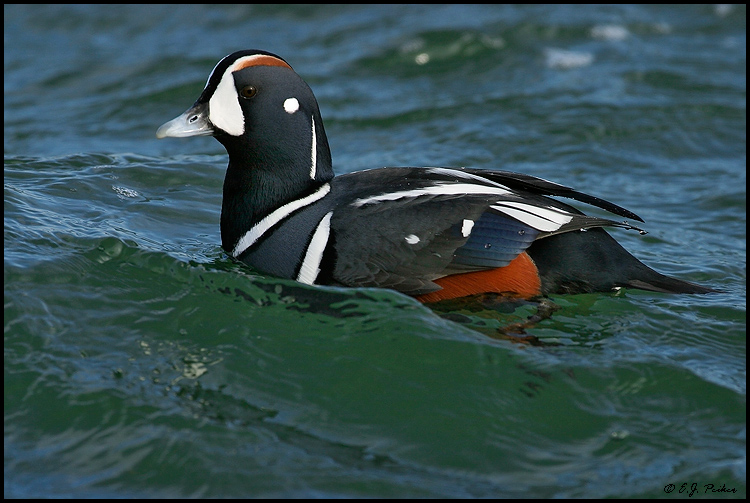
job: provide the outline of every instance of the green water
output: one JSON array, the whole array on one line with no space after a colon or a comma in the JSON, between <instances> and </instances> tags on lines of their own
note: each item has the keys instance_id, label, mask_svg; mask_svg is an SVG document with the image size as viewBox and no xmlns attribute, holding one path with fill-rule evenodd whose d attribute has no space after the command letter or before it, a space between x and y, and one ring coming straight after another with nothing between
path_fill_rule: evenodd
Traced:
<instances>
[{"instance_id":1,"label":"green water","mask_svg":"<svg viewBox=\"0 0 750 503\"><path fill-rule=\"evenodd\" d=\"M746 7L392 6L332 7L177 6L5 6L4 320L5 497L687 497L695 483L697 496L746 497ZM244 48L266 49L285 57L310 84L319 99L338 173L390 165L440 165L506 169L541 176L614 201L643 216L649 235L612 231L628 250L659 271L724 290L708 296L676 296L639 292L551 297L560 310L526 331L540 346L499 339L497 330L535 314L535 305L436 313L407 297L389 291L309 287L260 275L231 261L219 247L219 218L226 153L212 138L156 141L155 128L185 110L197 97L213 65L226 54Z\"/></svg>"}]
</instances>

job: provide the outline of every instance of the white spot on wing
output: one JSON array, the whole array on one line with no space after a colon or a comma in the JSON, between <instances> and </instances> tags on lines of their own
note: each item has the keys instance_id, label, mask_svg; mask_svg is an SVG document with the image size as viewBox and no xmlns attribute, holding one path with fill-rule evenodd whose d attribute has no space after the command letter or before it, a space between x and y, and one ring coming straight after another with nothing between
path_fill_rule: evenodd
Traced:
<instances>
[{"instance_id":1,"label":"white spot on wing","mask_svg":"<svg viewBox=\"0 0 750 503\"><path fill-rule=\"evenodd\" d=\"M313 285L320 271L320 265L330 234L330 222L333 211L326 214L321 220L316 229L312 237L301 266L297 281L303 283Z\"/></svg>"},{"instance_id":2,"label":"white spot on wing","mask_svg":"<svg viewBox=\"0 0 750 503\"><path fill-rule=\"evenodd\" d=\"M236 258L251 246L270 229L283 219L298 209L311 204L323 198L330 190L330 185L326 183L315 192L303 198L295 200L282 206L271 213L264 218L243 235L230 254Z\"/></svg>"},{"instance_id":3,"label":"white spot on wing","mask_svg":"<svg viewBox=\"0 0 750 503\"><path fill-rule=\"evenodd\" d=\"M462 225L462 230L461 228L462 235L463 237L467 237L469 236L474 225L474 221L473 221L469 219L464 219Z\"/></svg>"},{"instance_id":4,"label":"white spot on wing","mask_svg":"<svg viewBox=\"0 0 750 503\"><path fill-rule=\"evenodd\" d=\"M405 237L405 239L407 243L412 245L416 244L420 242L420 238L414 234L410 234Z\"/></svg>"},{"instance_id":5,"label":"white spot on wing","mask_svg":"<svg viewBox=\"0 0 750 503\"><path fill-rule=\"evenodd\" d=\"M299 108L299 103L297 99L295 98L289 98L285 100L283 105L284 109L287 113L292 114L296 112Z\"/></svg>"}]
</instances>

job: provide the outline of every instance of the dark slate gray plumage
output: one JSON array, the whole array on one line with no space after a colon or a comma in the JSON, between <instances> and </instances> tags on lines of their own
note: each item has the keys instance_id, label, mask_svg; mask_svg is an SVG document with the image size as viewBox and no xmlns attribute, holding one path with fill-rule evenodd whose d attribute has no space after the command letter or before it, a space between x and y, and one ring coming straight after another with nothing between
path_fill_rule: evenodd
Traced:
<instances>
[{"instance_id":1,"label":"dark slate gray plumage","mask_svg":"<svg viewBox=\"0 0 750 503\"><path fill-rule=\"evenodd\" d=\"M330 150L318 105L311 89L282 58L267 52L251 50L231 54L217 64L197 102L186 113L160 127L157 137L212 135L228 150L229 164L225 179L221 218L222 245L229 254L263 272L308 283L392 288L414 296L440 290L439 278L460 273L504 268L525 252L533 262L533 272L542 283L538 293L604 291L620 286L671 292L704 293L712 290L659 274L638 261L600 227L634 228L630 223L586 215L553 197L562 197L593 205L629 220L642 221L637 215L615 204L552 182L520 173L459 168L381 168L334 177Z\"/></svg>"}]
</instances>

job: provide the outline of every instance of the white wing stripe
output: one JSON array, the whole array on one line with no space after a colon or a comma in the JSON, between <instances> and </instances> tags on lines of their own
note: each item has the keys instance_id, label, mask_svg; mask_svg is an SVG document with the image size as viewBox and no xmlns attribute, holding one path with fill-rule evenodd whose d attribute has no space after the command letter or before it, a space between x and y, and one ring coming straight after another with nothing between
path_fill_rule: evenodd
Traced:
<instances>
[{"instance_id":1,"label":"white wing stripe","mask_svg":"<svg viewBox=\"0 0 750 503\"><path fill-rule=\"evenodd\" d=\"M251 246L270 229L293 212L303 207L311 204L321 199L330 192L330 185L326 183L315 192L303 198L295 200L280 207L265 217L242 236L230 254L236 258Z\"/></svg>"},{"instance_id":2,"label":"white wing stripe","mask_svg":"<svg viewBox=\"0 0 750 503\"><path fill-rule=\"evenodd\" d=\"M552 232L557 230L569 222L573 219L573 215L561 211L552 207L542 207L515 201L503 201L493 205L490 207L526 224L542 232Z\"/></svg>"},{"instance_id":3,"label":"white wing stripe","mask_svg":"<svg viewBox=\"0 0 750 503\"><path fill-rule=\"evenodd\" d=\"M500 186L496 187L491 187L474 184L464 183L454 183L444 184L439 182L432 186L422 188L381 194L365 198L356 199L351 205L356 207L360 207L367 204L378 203L384 201L392 201L404 198L414 198L422 196L439 195L455 195L476 194L499 195L507 195L513 192Z\"/></svg>"},{"instance_id":4,"label":"white wing stripe","mask_svg":"<svg viewBox=\"0 0 750 503\"><path fill-rule=\"evenodd\" d=\"M505 186L487 178L471 173L449 168L441 168L436 167L432 168L429 168L427 172L445 176L450 176L472 180L475 180L482 183L505 188Z\"/></svg>"}]
</instances>

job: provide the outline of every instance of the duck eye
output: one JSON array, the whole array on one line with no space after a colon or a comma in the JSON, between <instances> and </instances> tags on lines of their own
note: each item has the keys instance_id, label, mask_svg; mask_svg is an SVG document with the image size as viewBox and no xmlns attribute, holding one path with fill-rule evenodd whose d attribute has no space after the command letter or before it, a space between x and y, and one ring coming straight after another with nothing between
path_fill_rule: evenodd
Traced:
<instances>
[{"instance_id":1,"label":"duck eye","mask_svg":"<svg viewBox=\"0 0 750 503\"><path fill-rule=\"evenodd\" d=\"M240 91L240 95L244 98L250 98L254 97L257 93L257 89L253 86L244 86Z\"/></svg>"}]
</instances>

